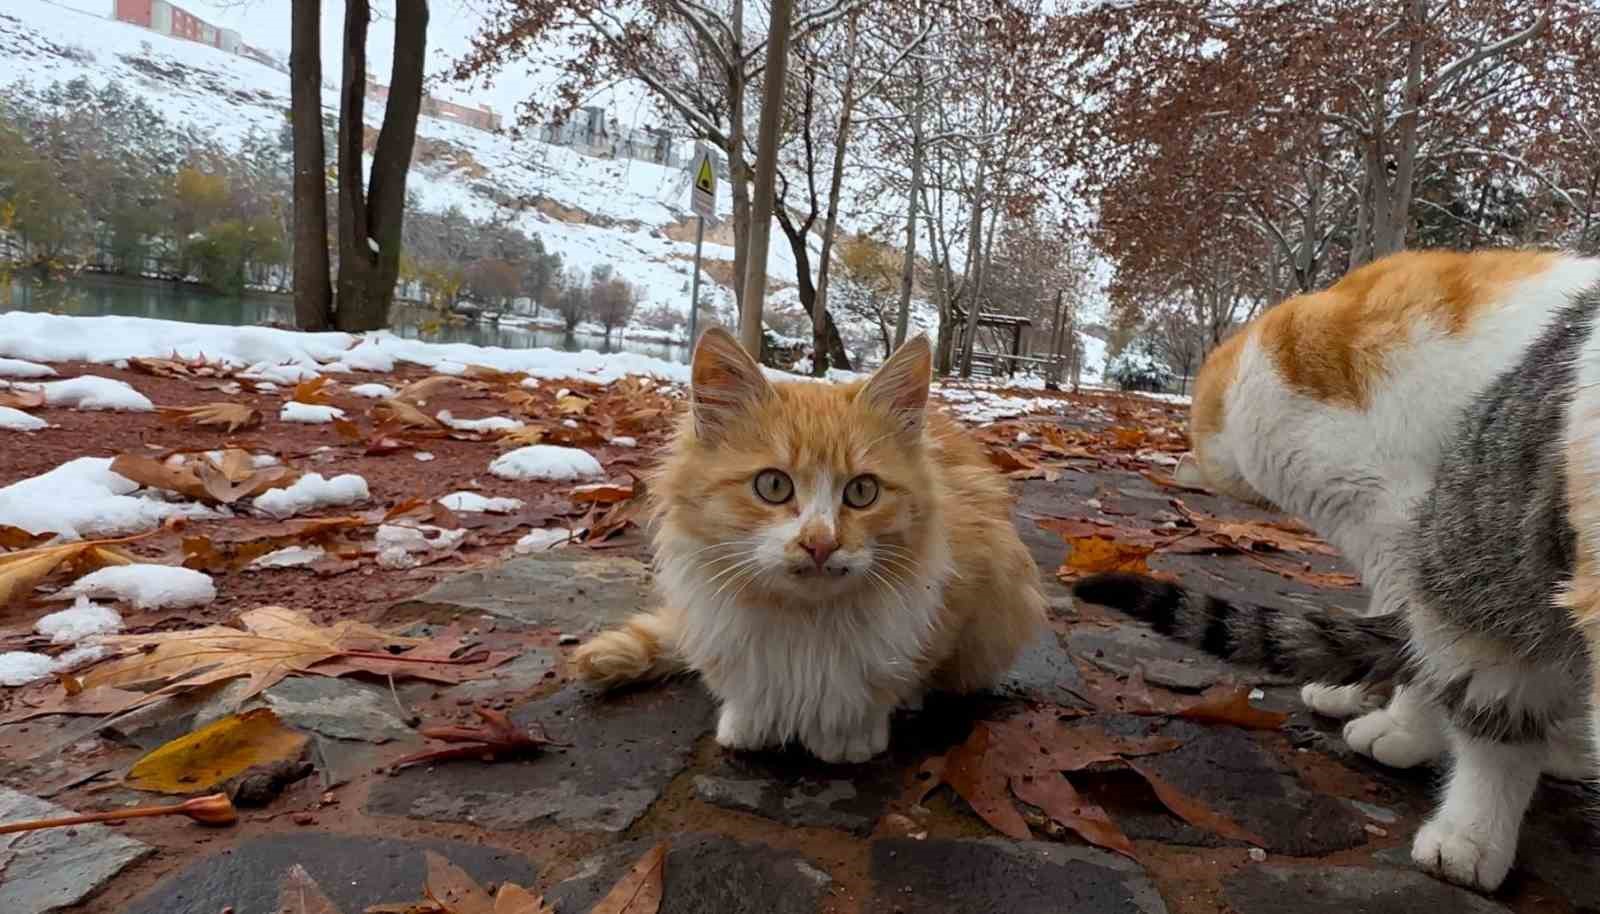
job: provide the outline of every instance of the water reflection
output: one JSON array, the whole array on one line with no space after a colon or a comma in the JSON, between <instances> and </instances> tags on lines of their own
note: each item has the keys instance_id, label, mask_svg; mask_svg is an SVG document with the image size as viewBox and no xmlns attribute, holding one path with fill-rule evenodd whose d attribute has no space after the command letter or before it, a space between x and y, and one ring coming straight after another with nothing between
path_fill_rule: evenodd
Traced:
<instances>
[{"instance_id":1,"label":"water reflection","mask_svg":"<svg viewBox=\"0 0 1600 914\"><path fill-rule=\"evenodd\" d=\"M55 283L15 282L9 303L0 302L0 310L48 311L75 316L119 315L222 325L293 324L293 306L288 296L255 294L233 297L215 294L191 285L90 275ZM436 313L398 304L392 314L393 331L403 338L519 349L544 347L567 351L632 352L677 362L687 362L688 348L670 343L613 338L483 322L439 325ZM430 326L426 334L419 329L422 324Z\"/></svg>"}]
</instances>

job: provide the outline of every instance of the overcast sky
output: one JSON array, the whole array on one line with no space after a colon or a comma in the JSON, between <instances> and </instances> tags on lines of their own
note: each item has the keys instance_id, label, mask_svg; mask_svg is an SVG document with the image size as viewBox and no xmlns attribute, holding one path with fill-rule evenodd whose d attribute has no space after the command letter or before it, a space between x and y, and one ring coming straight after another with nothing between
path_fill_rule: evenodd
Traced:
<instances>
[{"instance_id":1,"label":"overcast sky","mask_svg":"<svg viewBox=\"0 0 1600 914\"><path fill-rule=\"evenodd\" d=\"M290 46L290 0L172 0L179 6L218 26L240 30L246 43L287 53ZM444 73L452 61L467 51L493 0L430 0L428 39L429 75ZM491 105L498 111L508 114L529 95L529 85L548 85L553 79L553 69L525 66L509 68L492 86L443 85L434 90L437 95L457 101ZM368 36L368 69L379 79L387 83L393 41L392 0L373 0L374 12L382 14L370 24ZM338 84L344 4L341 0L323 0L322 39L325 81ZM617 109L614 113L624 122L657 123L654 113L637 92L612 92L598 100ZM95 0L68 0L85 8Z\"/></svg>"}]
</instances>

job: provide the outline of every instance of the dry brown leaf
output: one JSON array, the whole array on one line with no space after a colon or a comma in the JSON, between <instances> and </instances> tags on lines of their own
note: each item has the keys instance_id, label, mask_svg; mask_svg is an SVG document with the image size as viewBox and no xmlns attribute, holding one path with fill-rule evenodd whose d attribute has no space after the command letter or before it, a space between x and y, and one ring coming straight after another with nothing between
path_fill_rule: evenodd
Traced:
<instances>
[{"instance_id":1,"label":"dry brown leaf","mask_svg":"<svg viewBox=\"0 0 1600 914\"><path fill-rule=\"evenodd\" d=\"M21 410L34 409L45 405L45 396L42 390L33 390L13 387L9 389L0 389L0 407L6 407Z\"/></svg>"},{"instance_id":2,"label":"dry brown leaf","mask_svg":"<svg viewBox=\"0 0 1600 914\"><path fill-rule=\"evenodd\" d=\"M526 425L522 428L508 430L502 434L499 440L499 444L504 447L521 447L542 443L545 439L549 430L533 425Z\"/></svg>"},{"instance_id":3,"label":"dry brown leaf","mask_svg":"<svg viewBox=\"0 0 1600 914\"><path fill-rule=\"evenodd\" d=\"M668 842L663 841L648 851L596 905L590 909L589 914L658 914L663 894L664 871Z\"/></svg>"},{"instance_id":4,"label":"dry brown leaf","mask_svg":"<svg viewBox=\"0 0 1600 914\"><path fill-rule=\"evenodd\" d=\"M1162 804L1185 822L1223 837L1260 847L1267 844L1262 837L1246 829L1225 815L1188 796L1165 780L1149 767L1129 760L1126 765L1141 776L1151 787Z\"/></svg>"},{"instance_id":5,"label":"dry brown leaf","mask_svg":"<svg viewBox=\"0 0 1600 914\"><path fill-rule=\"evenodd\" d=\"M555 909L527 890L513 883L506 883L501 885L494 899L494 914L555 914Z\"/></svg>"},{"instance_id":6,"label":"dry brown leaf","mask_svg":"<svg viewBox=\"0 0 1600 914\"><path fill-rule=\"evenodd\" d=\"M434 375L411 383L400 389L392 399L413 405L423 403L451 388L464 384L463 378L441 375Z\"/></svg>"},{"instance_id":7,"label":"dry brown leaf","mask_svg":"<svg viewBox=\"0 0 1600 914\"><path fill-rule=\"evenodd\" d=\"M372 407L371 414L374 419L386 426L391 425L400 428L423 429L439 429L444 426L436 419L422 412L410 403L398 397L381 401Z\"/></svg>"},{"instance_id":8,"label":"dry brown leaf","mask_svg":"<svg viewBox=\"0 0 1600 914\"><path fill-rule=\"evenodd\" d=\"M1137 573L1149 573L1147 558L1155 550L1151 546L1117 541L1101 536L1067 538L1071 550L1065 562L1058 571L1058 577L1069 579L1079 574L1112 571L1121 571Z\"/></svg>"},{"instance_id":9,"label":"dry brown leaf","mask_svg":"<svg viewBox=\"0 0 1600 914\"><path fill-rule=\"evenodd\" d=\"M553 743L540 726L534 725L525 729L517 727L503 712L480 706L473 710L484 722L482 726L472 727L447 726L422 728L420 732L426 738L451 744L444 747L426 750L406 756L390 764L396 770L416 764L428 764L455 759L473 759L485 762L529 757L540 754Z\"/></svg>"},{"instance_id":10,"label":"dry brown leaf","mask_svg":"<svg viewBox=\"0 0 1600 914\"><path fill-rule=\"evenodd\" d=\"M565 415L581 415L588 409L592 401L588 398L572 394L557 398L556 405L558 412Z\"/></svg>"},{"instance_id":11,"label":"dry brown leaf","mask_svg":"<svg viewBox=\"0 0 1600 914\"><path fill-rule=\"evenodd\" d=\"M25 549L32 548L53 539L56 534L48 532L36 534L15 526L0 524L0 549Z\"/></svg>"},{"instance_id":12,"label":"dry brown leaf","mask_svg":"<svg viewBox=\"0 0 1600 914\"><path fill-rule=\"evenodd\" d=\"M196 425L221 428L230 433L259 425L262 420L261 413L253 407L243 403L218 402L192 407L163 407L159 410L163 420L174 424L187 422Z\"/></svg>"},{"instance_id":13,"label":"dry brown leaf","mask_svg":"<svg viewBox=\"0 0 1600 914\"><path fill-rule=\"evenodd\" d=\"M568 495L576 503L589 503L610 504L629 500L635 496L634 486L630 484L600 483L575 486Z\"/></svg>"},{"instance_id":14,"label":"dry brown leaf","mask_svg":"<svg viewBox=\"0 0 1600 914\"><path fill-rule=\"evenodd\" d=\"M330 380L324 376L319 376L300 381L293 389L290 396L290 401L311 405L329 405L331 401L326 388Z\"/></svg>"},{"instance_id":15,"label":"dry brown leaf","mask_svg":"<svg viewBox=\"0 0 1600 914\"><path fill-rule=\"evenodd\" d=\"M1222 684L1207 691L1200 700L1180 710L1177 716L1205 722L1230 724L1248 729L1267 730L1279 730L1288 719L1289 715L1256 708L1250 704L1250 687Z\"/></svg>"},{"instance_id":16,"label":"dry brown leaf","mask_svg":"<svg viewBox=\"0 0 1600 914\"><path fill-rule=\"evenodd\" d=\"M495 904L493 899L470 875L433 851L425 851L427 871L424 893L426 897L440 906L449 914L495 914Z\"/></svg>"},{"instance_id":17,"label":"dry brown leaf","mask_svg":"<svg viewBox=\"0 0 1600 914\"><path fill-rule=\"evenodd\" d=\"M80 678L64 674L60 679L63 691L50 693L44 700L36 703L21 702L0 716L0 725L7 725L49 715L107 716L122 712L144 698L143 693L107 687L85 691Z\"/></svg>"},{"instance_id":18,"label":"dry brown leaf","mask_svg":"<svg viewBox=\"0 0 1600 914\"><path fill-rule=\"evenodd\" d=\"M138 455L125 454L115 457L110 467L112 472L144 487L174 492L196 500L207 499L206 487L186 461L161 461Z\"/></svg>"},{"instance_id":19,"label":"dry brown leaf","mask_svg":"<svg viewBox=\"0 0 1600 914\"><path fill-rule=\"evenodd\" d=\"M86 689L152 684L162 687L141 696L131 707L143 705L170 693L242 677L248 681L240 701L253 696L294 673L309 673L316 664L334 658L381 654L395 676L405 673L403 656L382 653L383 646L413 646L420 641L388 634L362 622L346 621L325 627L314 624L304 614L282 607L267 607L242 613L239 620L244 629L216 625L189 631L106 637L102 643L136 651L93 668L81 681Z\"/></svg>"},{"instance_id":20,"label":"dry brown leaf","mask_svg":"<svg viewBox=\"0 0 1600 914\"><path fill-rule=\"evenodd\" d=\"M13 552L0 553L0 608L27 597L38 584L59 568L68 565L78 569L87 570L114 564L129 564L131 560L121 552L110 547L144 538L160 531L150 532L127 537L84 541L32 548Z\"/></svg>"}]
</instances>

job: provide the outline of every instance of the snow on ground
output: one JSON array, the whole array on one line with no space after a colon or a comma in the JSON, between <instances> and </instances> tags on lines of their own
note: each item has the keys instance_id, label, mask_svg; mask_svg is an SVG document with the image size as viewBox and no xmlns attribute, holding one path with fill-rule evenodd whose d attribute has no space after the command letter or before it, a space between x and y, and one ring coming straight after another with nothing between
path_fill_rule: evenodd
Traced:
<instances>
[{"instance_id":1,"label":"snow on ground","mask_svg":"<svg viewBox=\"0 0 1600 914\"><path fill-rule=\"evenodd\" d=\"M629 436L617 436L610 439L609 443L613 446L625 448L634 448L638 446L636 438Z\"/></svg>"},{"instance_id":2,"label":"snow on ground","mask_svg":"<svg viewBox=\"0 0 1600 914\"><path fill-rule=\"evenodd\" d=\"M48 472L0 488L0 525L14 526L36 534L54 532L66 540L125 535L152 529L171 516L214 517L214 512L198 504L166 501L150 493L135 494L140 485L110 471L111 459L86 457L73 460Z\"/></svg>"},{"instance_id":3,"label":"snow on ground","mask_svg":"<svg viewBox=\"0 0 1600 914\"><path fill-rule=\"evenodd\" d=\"M375 383L366 383L349 388L349 392L353 395L365 398L376 399L388 399L394 396L394 390L387 385Z\"/></svg>"},{"instance_id":4,"label":"snow on ground","mask_svg":"<svg viewBox=\"0 0 1600 914\"><path fill-rule=\"evenodd\" d=\"M123 618L112 608L91 602L87 596L79 595L71 608L46 615L36 622L34 629L39 635L50 638L53 644L74 644L92 636L114 634L122 630Z\"/></svg>"},{"instance_id":5,"label":"snow on ground","mask_svg":"<svg viewBox=\"0 0 1600 914\"><path fill-rule=\"evenodd\" d=\"M30 652L15 651L0 653L0 686L18 686L46 678L57 669L56 660L48 656Z\"/></svg>"},{"instance_id":6,"label":"snow on ground","mask_svg":"<svg viewBox=\"0 0 1600 914\"><path fill-rule=\"evenodd\" d=\"M249 568L274 568L297 567L308 565L321 559L327 554L323 547L314 545L309 547L301 546L290 546L262 555L251 562Z\"/></svg>"},{"instance_id":7,"label":"snow on ground","mask_svg":"<svg viewBox=\"0 0 1600 914\"><path fill-rule=\"evenodd\" d=\"M496 416L473 420L457 419L447 410L439 412L436 417L440 423L451 429L469 431L485 431L494 432L518 430L524 428L524 422L508 418Z\"/></svg>"},{"instance_id":8,"label":"snow on ground","mask_svg":"<svg viewBox=\"0 0 1600 914\"><path fill-rule=\"evenodd\" d=\"M365 478L354 474L343 474L330 480L317 473L305 475L288 487L270 489L253 499L255 508L270 516L281 519L324 508L344 506L366 501L370 496Z\"/></svg>"},{"instance_id":9,"label":"snow on ground","mask_svg":"<svg viewBox=\"0 0 1600 914\"><path fill-rule=\"evenodd\" d=\"M569 481L604 476L604 469L594 457L582 449L550 445L532 445L508 452L495 459L489 466L490 473L502 479L523 480Z\"/></svg>"},{"instance_id":10,"label":"snow on ground","mask_svg":"<svg viewBox=\"0 0 1600 914\"><path fill-rule=\"evenodd\" d=\"M144 609L188 608L208 605L216 598L216 590L211 578L202 572L178 566L151 564L133 564L103 568L76 581L59 594L64 597L89 597L114 599Z\"/></svg>"},{"instance_id":11,"label":"snow on ground","mask_svg":"<svg viewBox=\"0 0 1600 914\"><path fill-rule=\"evenodd\" d=\"M440 504L452 511L467 513L488 513L507 514L522 508L524 503L521 499L502 497L488 497L472 492L454 492L437 500Z\"/></svg>"},{"instance_id":12,"label":"snow on ground","mask_svg":"<svg viewBox=\"0 0 1600 914\"><path fill-rule=\"evenodd\" d=\"M557 528L543 528L534 530L520 538L513 547L515 553L524 555L547 550L570 541L572 536L570 531Z\"/></svg>"},{"instance_id":13,"label":"snow on ground","mask_svg":"<svg viewBox=\"0 0 1600 914\"><path fill-rule=\"evenodd\" d=\"M283 403L279 417L282 421L306 424L326 424L345 417L345 412L337 407L307 404L294 401Z\"/></svg>"},{"instance_id":14,"label":"snow on ground","mask_svg":"<svg viewBox=\"0 0 1600 914\"><path fill-rule=\"evenodd\" d=\"M7 407L0 407L0 430L21 431L33 431L47 427L49 422L22 411Z\"/></svg>"},{"instance_id":15,"label":"snow on ground","mask_svg":"<svg viewBox=\"0 0 1600 914\"><path fill-rule=\"evenodd\" d=\"M40 385L48 405L96 411L126 411L147 412L155 410L153 403L130 385L119 380L95 376L83 376L67 380L44 383Z\"/></svg>"},{"instance_id":16,"label":"snow on ground","mask_svg":"<svg viewBox=\"0 0 1600 914\"><path fill-rule=\"evenodd\" d=\"M404 569L414 567L421 563L414 555L441 549L452 549L460 544L468 533L467 529L449 530L429 525L385 525L380 526L376 532L377 562L380 567L391 569Z\"/></svg>"},{"instance_id":17,"label":"snow on ground","mask_svg":"<svg viewBox=\"0 0 1600 914\"><path fill-rule=\"evenodd\" d=\"M33 379L56 376L56 371L48 366L27 361L7 358L0 358L0 377L10 378Z\"/></svg>"}]
</instances>

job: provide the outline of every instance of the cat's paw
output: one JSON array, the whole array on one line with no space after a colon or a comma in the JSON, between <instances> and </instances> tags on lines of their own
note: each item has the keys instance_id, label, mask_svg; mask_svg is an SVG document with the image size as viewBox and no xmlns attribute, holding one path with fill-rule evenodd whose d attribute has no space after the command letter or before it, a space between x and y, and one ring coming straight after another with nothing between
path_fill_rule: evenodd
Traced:
<instances>
[{"instance_id":1,"label":"cat's paw","mask_svg":"<svg viewBox=\"0 0 1600 914\"><path fill-rule=\"evenodd\" d=\"M1412 768L1434 760L1443 754L1447 747L1446 738L1438 730L1400 719L1389 708L1374 711L1347 724L1343 730L1344 739L1351 749L1389 767L1400 769Z\"/></svg>"},{"instance_id":2,"label":"cat's paw","mask_svg":"<svg viewBox=\"0 0 1600 914\"><path fill-rule=\"evenodd\" d=\"M655 645L642 640L626 629L615 629L600 633L574 650L573 660L580 676L587 681L606 687L612 687L635 681L649 676L656 661Z\"/></svg>"},{"instance_id":3,"label":"cat's paw","mask_svg":"<svg viewBox=\"0 0 1600 914\"><path fill-rule=\"evenodd\" d=\"M817 734L803 741L806 746L819 760L829 763L860 763L868 761L886 751L888 747L890 724L889 713L874 714L861 725L853 729L835 730Z\"/></svg>"},{"instance_id":4,"label":"cat's paw","mask_svg":"<svg viewBox=\"0 0 1600 914\"><path fill-rule=\"evenodd\" d=\"M726 749L749 751L765 748L768 744L765 727L752 715L738 706L730 703L722 706L719 713L716 734L717 743Z\"/></svg>"},{"instance_id":5,"label":"cat's paw","mask_svg":"<svg viewBox=\"0 0 1600 914\"><path fill-rule=\"evenodd\" d=\"M1512 865L1516 847L1516 833L1496 834L1479 823L1471 822L1461 823L1435 818L1424 824L1417 834L1412 849L1413 860L1418 866L1451 882L1486 892L1493 892L1502 884Z\"/></svg>"},{"instance_id":6,"label":"cat's paw","mask_svg":"<svg viewBox=\"0 0 1600 914\"><path fill-rule=\"evenodd\" d=\"M1339 720L1351 719L1370 709L1369 697L1365 689L1359 685L1343 686L1330 686L1312 683L1304 686L1301 691L1301 701L1317 714Z\"/></svg>"}]
</instances>

